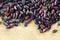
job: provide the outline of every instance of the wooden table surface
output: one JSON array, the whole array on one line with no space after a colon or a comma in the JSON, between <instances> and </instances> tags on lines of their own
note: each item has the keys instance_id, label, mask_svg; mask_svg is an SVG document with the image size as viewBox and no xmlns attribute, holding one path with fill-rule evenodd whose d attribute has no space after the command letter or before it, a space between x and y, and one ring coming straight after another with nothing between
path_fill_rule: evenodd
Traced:
<instances>
[{"instance_id":1,"label":"wooden table surface","mask_svg":"<svg viewBox=\"0 0 60 40\"><path fill-rule=\"evenodd\" d=\"M6 29L6 27L2 24L0 24L0 40L60 40L60 26L57 26L57 24L58 22L52 25L51 29L48 31L44 33L40 33L38 29L37 31L37 27L33 21L26 27L24 27L23 23L20 23L18 27L14 27L10 29ZM53 28L54 29L57 29L58 30L57 33L52 33Z\"/></svg>"}]
</instances>

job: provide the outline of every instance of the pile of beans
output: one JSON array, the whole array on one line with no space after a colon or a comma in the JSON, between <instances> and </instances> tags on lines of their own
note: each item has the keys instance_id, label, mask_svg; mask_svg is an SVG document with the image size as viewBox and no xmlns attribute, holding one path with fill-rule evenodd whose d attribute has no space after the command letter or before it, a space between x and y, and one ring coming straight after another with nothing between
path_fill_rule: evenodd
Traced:
<instances>
[{"instance_id":1,"label":"pile of beans","mask_svg":"<svg viewBox=\"0 0 60 40\"><path fill-rule=\"evenodd\" d=\"M55 23L60 20L60 7L59 9L60 5L58 2L57 2L53 0L52 2L52 0L48 2L47 2L40 0L31 0L33 1L29 0L21 0L23 1L19 0L13 0L12 2L8 2L2 3L0 5L0 16L3 22L3 23L6 27L8 29L12 28L14 26L18 26L19 23L24 23L24 26L27 26L33 19L36 25L37 25L38 29L41 33L45 32L51 28L51 25ZM55 2L56 2L56 3L55 4Z\"/></svg>"}]
</instances>

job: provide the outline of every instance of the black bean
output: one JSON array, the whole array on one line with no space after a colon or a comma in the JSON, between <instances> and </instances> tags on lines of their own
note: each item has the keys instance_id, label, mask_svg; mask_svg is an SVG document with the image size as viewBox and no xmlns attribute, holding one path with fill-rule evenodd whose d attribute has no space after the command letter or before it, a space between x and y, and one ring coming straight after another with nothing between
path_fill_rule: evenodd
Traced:
<instances>
[{"instance_id":1,"label":"black bean","mask_svg":"<svg viewBox=\"0 0 60 40\"><path fill-rule=\"evenodd\" d=\"M38 25L38 29L40 29L41 28L39 23Z\"/></svg>"},{"instance_id":2,"label":"black bean","mask_svg":"<svg viewBox=\"0 0 60 40\"><path fill-rule=\"evenodd\" d=\"M26 16L25 18L26 20L29 19L29 16Z\"/></svg>"},{"instance_id":3,"label":"black bean","mask_svg":"<svg viewBox=\"0 0 60 40\"><path fill-rule=\"evenodd\" d=\"M56 33L57 31L57 29L55 29L51 32Z\"/></svg>"},{"instance_id":4,"label":"black bean","mask_svg":"<svg viewBox=\"0 0 60 40\"><path fill-rule=\"evenodd\" d=\"M18 17L19 20L21 18L21 14L19 14Z\"/></svg>"},{"instance_id":5,"label":"black bean","mask_svg":"<svg viewBox=\"0 0 60 40\"><path fill-rule=\"evenodd\" d=\"M39 25L38 26L38 28L41 33L45 32L50 29L52 24L55 23L60 20L60 14L59 10L60 12L59 4L57 5L53 5L53 3L49 4L50 3L49 1L46 5L45 2L44 0L44 2L37 0L33 1L35 0L21 0L23 1L18 0L14 0L10 2L6 2L2 3L1 1L0 8L0 17L2 17L2 20L5 26L7 26L7 28L10 28L14 26L18 26L18 23L21 22L23 23L24 22L26 23L23 25L27 26L31 21L32 20L34 20L35 24ZM5 12L7 12L7 15L5 15ZM46 12L44 11L46 10ZM9 1L10 1L11 0L9 0ZM46 9L45 8L46 6ZM6 18L5 19L5 17L6 17ZM14 20L13 21L13 19L14 19ZM40 24L40 22L41 22L41 23Z\"/></svg>"},{"instance_id":6,"label":"black bean","mask_svg":"<svg viewBox=\"0 0 60 40\"><path fill-rule=\"evenodd\" d=\"M13 18L10 16L6 18L9 20Z\"/></svg>"},{"instance_id":7,"label":"black bean","mask_svg":"<svg viewBox=\"0 0 60 40\"><path fill-rule=\"evenodd\" d=\"M16 15L15 18L17 19L19 15L19 14L18 10L15 14Z\"/></svg>"},{"instance_id":8,"label":"black bean","mask_svg":"<svg viewBox=\"0 0 60 40\"><path fill-rule=\"evenodd\" d=\"M12 28L13 27L9 25L5 27L7 28L8 29Z\"/></svg>"},{"instance_id":9,"label":"black bean","mask_svg":"<svg viewBox=\"0 0 60 40\"><path fill-rule=\"evenodd\" d=\"M60 21L58 21L58 26L60 26Z\"/></svg>"},{"instance_id":10,"label":"black bean","mask_svg":"<svg viewBox=\"0 0 60 40\"><path fill-rule=\"evenodd\" d=\"M10 25L6 22L4 22L2 23L6 26Z\"/></svg>"},{"instance_id":11,"label":"black bean","mask_svg":"<svg viewBox=\"0 0 60 40\"><path fill-rule=\"evenodd\" d=\"M17 16L15 15L17 14L13 13L13 19Z\"/></svg>"},{"instance_id":12,"label":"black bean","mask_svg":"<svg viewBox=\"0 0 60 40\"><path fill-rule=\"evenodd\" d=\"M18 26L18 23L14 23L14 26Z\"/></svg>"},{"instance_id":13,"label":"black bean","mask_svg":"<svg viewBox=\"0 0 60 40\"><path fill-rule=\"evenodd\" d=\"M22 0L22 4L24 5L25 4L25 0Z\"/></svg>"},{"instance_id":14,"label":"black bean","mask_svg":"<svg viewBox=\"0 0 60 40\"><path fill-rule=\"evenodd\" d=\"M38 24L39 19L37 18L35 18L35 23Z\"/></svg>"},{"instance_id":15,"label":"black bean","mask_svg":"<svg viewBox=\"0 0 60 40\"><path fill-rule=\"evenodd\" d=\"M6 18L1 18L3 19L1 20L6 22L8 19Z\"/></svg>"},{"instance_id":16,"label":"black bean","mask_svg":"<svg viewBox=\"0 0 60 40\"><path fill-rule=\"evenodd\" d=\"M6 8L7 12L9 12L9 7Z\"/></svg>"},{"instance_id":17,"label":"black bean","mask_svg":"<svg viewBox=\"0 0 60 40\"><path fill-rule=\"evenodd\" d=\"M44 29L46 27L42 24L40 24L41 29Z\"/></svg>"},{"instance_id":18,"label":"black bean","mask_svg":"<svg viewBox=\"0 0 60 40\"><path fill-rule=\"evenodd\" d=\"M47 28L45 28L44 27L43 32L45 32L49 29Z\"/></svg>"},{"instance_id":19,"label":"black bean","mask_svg":"<svg viewBox=\"0 0 60 40\"><path fill-rule=\"evenodd\" d=\"M0 5L0 9L1 9L3 5L1 3Z\"/></svg>"},{"instance_id":20,"label":"black bean","mask_svg":"<svg viewBox=\"0 0 60 40\"><path fill-rule=\"evenodd\" d=\"M13 20L10 20L7 22L12 23L13 23Z\"/></svg>"},{"instance_id":21,"label":"black bean","mask_svg":"<svg viewBox=\"0 0 60 40\"><path fill-rule=\"evenodd\" d=\"M24 23L25 28L27 25L27 23Z\"/></svg>"},{"instance_id":22,"label":"black bean","mask_svg":"<svg viewBox=\"0 0 60 40\"><path fill-rule=\"evenodd\" d=\"M14 25L15 24L10 24L5 27L8 29L9 29L13 27Z\"/></svg>"},{"instance_id":23,"label":"black bean","mask_svg":"<svg viewBox=\"0 0 60 40\"><path fill-rule=\"evenodd\" d=\"M18 7L14 6L14 9L17 10L17 8Z\"/></svg>"},{"instance_id":24,"label":"black bean","mask_svg":"<svg viewBox=\"0 0 60 40\"><path fill-rule=\"evenodd\" d=\"M15 19L14 21L13 19L13 23L19 23L19 19Z\"/></svg>"},{"instance_id":25,"label":"black bean","mask_svg":"<svg viewBox=\"0 0 60 40\"><path fill-rule=\"evenodd\" d=\"M43 30L41 29L39 29L40 33L43 33Z\"/></svg>"},{"instance_id":26,"label":"black bean","mask_svg":"<svg viewBox=\"0 0 60 40\"><path fill-rule=\"evenodd\" d=\"M13 14L11 13L10 17L13 18Z\"/></svg>"},{"instance_id":27,"label":"black bean","mask_svg":"<svg viewBox=\"0 0 60 40\"><path fill-rule=\"evenodd\" d=\"M21 21L22 24L24 21L24 17Z\"/></svg>"},{"instance_id":28,"label":"black bean","mask_svg":"<svg viewBox=\"0 0 60 40\"><path fill-rule=\"evenodd\" d=\"M10 12L14 13L12 12L14 12L14 8L10 8Z\"/></svg>"},{"instance_id":29,"label":"black bean","mask_svg":"<svg viewBox=\"0 0 60 40\"><path fill-rule=\"evenodd\" d=\"M20 11L20 14L23 14L23 11Z\"/></svg>"},{"instance_id":30,"label":"black bean","mask_svg":"<svg viewBox=\"0 0 60 40\"><path fill-rule=\"evenodd\" d=\"M25 21L27 24L31 22L33 20L30 18Z\"/></svg>"}]
</instances>

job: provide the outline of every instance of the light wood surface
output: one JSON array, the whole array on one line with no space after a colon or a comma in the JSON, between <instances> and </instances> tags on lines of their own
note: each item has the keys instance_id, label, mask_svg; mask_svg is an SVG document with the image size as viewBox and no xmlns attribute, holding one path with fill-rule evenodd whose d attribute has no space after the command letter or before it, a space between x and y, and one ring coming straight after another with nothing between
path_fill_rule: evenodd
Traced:
<instances>
[{"instance_id":1,"label":"light wood surface","mask_svg":"<svg viewBox=\"0 0 60 40\"><path fill-rule=\"evenodd\" d=\"M0 40L60 40L60 26L57 26L58 21L56 24L53 24L50 30L44 33L40 33L38 29L37 31L37 27L33 21L26 27L24 27L23 23L20 23L18 27L14 27L10 29L6 29L6 27L2 24L0 24ZM53 28L54 29L57 29L58 30L57 33L52 33ZM1 20L0 19L0 21L1 21Z\"/></svg>"}]
</instances>

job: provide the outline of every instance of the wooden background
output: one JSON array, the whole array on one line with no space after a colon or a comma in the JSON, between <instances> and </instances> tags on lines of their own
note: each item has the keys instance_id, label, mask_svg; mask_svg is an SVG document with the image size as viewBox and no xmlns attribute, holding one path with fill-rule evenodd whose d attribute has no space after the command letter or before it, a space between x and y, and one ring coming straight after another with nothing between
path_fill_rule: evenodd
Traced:
<instances>
[{"instance_id":1,"label":"wooden background","mask_svg":"<svg viewBox=\"0 0 60 40\"><path fill-rule=\"evenodd\" d=\"M57 26L58 21L56 24L53 24L50 30L44 33L40 33L38 29L37 31L37 26L35 25L33 21L26 27L24 27L23 23L20 23L18 27L15 27L10 29L6 29L6 27L2 24L0 24L0 40L60 40L60 26ZM52 33L53 28L54 29L57 29L58 30L57 33ZM0 21L1 21L1 20L0 19Z\"/></svg>"}]
</instances>

